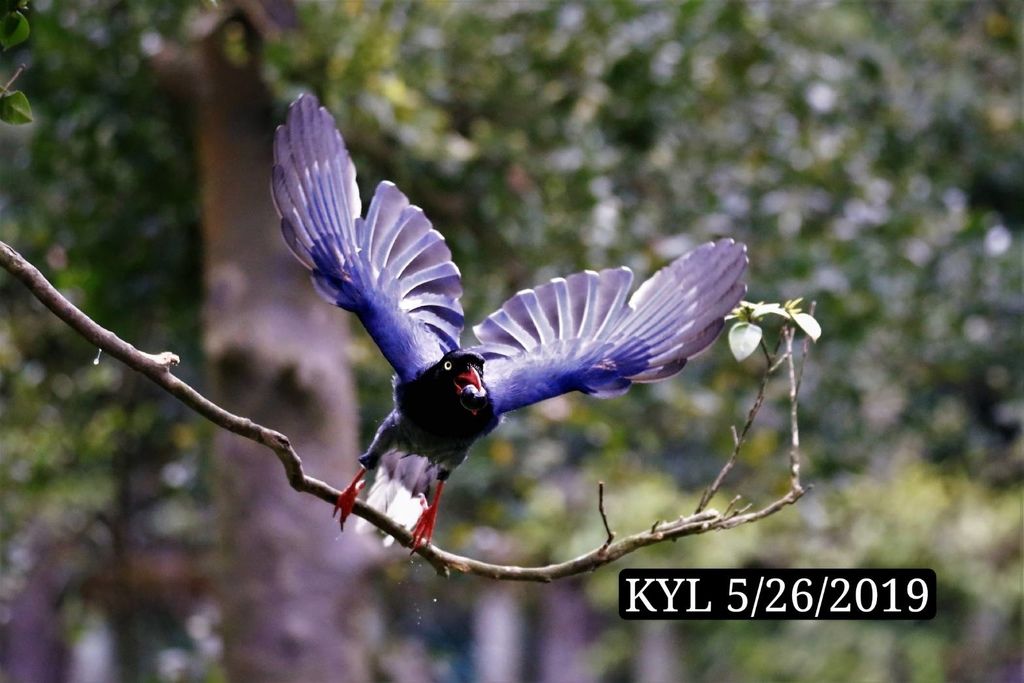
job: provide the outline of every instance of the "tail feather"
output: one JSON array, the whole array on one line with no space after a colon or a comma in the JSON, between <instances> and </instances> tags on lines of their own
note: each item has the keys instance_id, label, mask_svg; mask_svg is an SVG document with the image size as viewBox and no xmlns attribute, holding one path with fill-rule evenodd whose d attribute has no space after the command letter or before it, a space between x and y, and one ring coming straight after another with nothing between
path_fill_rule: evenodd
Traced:
<instances>
[{"instance_id":1,"label":"tail feather","mask_svg":"<svg viewBox=\"0 0 1024 683\"><path fill-rule=\"evenodd\" d=\"M437 468L425 457L391 452L382 457L378 466L375 480L366 501L368 505L387 515L406 528L411 530L419 519L432 483L436 480ZM356 531L366 533L374 531L375 527L361 517L356 524ZM384 546L390 546L395 540L390 535L383 540Z\"/></svg>"}]
</instances>

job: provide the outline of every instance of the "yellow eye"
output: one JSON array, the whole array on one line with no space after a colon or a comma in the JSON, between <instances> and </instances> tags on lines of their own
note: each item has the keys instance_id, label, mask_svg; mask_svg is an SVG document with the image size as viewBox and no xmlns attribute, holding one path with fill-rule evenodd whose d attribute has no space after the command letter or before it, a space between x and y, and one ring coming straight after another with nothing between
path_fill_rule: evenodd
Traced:
<instances>
[{"instance_id":1,"label":"yellow eye","mask_svg":"<svg viewBox=\"0 0 1024 683\"><path fill-rule=\"evenodd\" d=\"M444 370L449 371L452 369L453 365L450 361L446 361L444 364Z\"/></svg>"}]
</instances>

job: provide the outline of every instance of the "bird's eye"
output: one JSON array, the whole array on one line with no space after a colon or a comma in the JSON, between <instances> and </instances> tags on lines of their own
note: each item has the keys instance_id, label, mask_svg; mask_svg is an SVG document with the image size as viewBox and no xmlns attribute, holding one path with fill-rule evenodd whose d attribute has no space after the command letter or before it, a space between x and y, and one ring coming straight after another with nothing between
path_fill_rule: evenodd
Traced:
<instances>
[{"instance_id":1,"label":"bird's eye","mask_svg":"<svg viewBox=\"0 0 1024 683\"><path fill-rule=\"evenodd\" d=\"M452 362L448 361L447 360L444 364L444 370L449 371L451 370L453 366Z\"/></svg>"}]
</instances>

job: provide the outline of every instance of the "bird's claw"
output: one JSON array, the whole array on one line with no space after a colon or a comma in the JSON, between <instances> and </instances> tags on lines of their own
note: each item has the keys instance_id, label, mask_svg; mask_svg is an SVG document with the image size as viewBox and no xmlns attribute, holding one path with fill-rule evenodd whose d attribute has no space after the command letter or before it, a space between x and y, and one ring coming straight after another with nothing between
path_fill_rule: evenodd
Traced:
<instances>
[{"instance_id":1,"label":"bird's claw","mask_svg":"<svg viewBox=\"0 0 1024 683\"><path fill-rule=\"evenodd\" d=\"M412 541L410 554L414 553L418 548L428 546L431 540L437 513L437 506L426 506L425 500L420 502L423 506L423 510L415 526L412 531Z\"/></svg>"},{"instance_id":2,"label":"bird's claw","mask_svg":"<svg viewBox=\"0 0 1024 683\"><path fill-rule=\"evenodd\" d=\"M345 521L351 513L359 493L364 487L366 482L360 478L350 483L350 485L340 493L336 502L332 517L338 515L340 510L339 525L341 530L343 530Z\"/></svg>"}]
</instances>

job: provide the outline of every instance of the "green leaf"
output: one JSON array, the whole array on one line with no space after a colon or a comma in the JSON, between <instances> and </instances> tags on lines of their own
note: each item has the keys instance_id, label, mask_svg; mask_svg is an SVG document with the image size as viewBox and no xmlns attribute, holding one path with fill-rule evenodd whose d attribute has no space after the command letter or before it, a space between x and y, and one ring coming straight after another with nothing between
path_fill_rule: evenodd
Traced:
<instances>
[{"instance_id":1,"label":"green leaf","mask_svg":"<svg viewBox=\"0 0 1024 683\"><path fill-rule=\"evenodd\" d=\"M796 313L793 317L794 321L815 343L821 335L822 331L820 325L813 316L807 313Z\"/></svg>"},{"instance_id":2,"label":"green leaf","mask_svg":"<svg viewBox=\"0 0 1024 683\"><path fill-rule=\"evenodd\" d=\"M12 91L0 97L0 121L15 125L30 123L33 119L30 105L26 96L20 91Z\"/></svg>"},{"instance_id":3,"label":"green leaf","mask_svg":"<svg viewBox=\"0 0 1024 683\"><path fill-rule=\"evenodd\" d=\"M28 38L30 30L28 21L22 13L15 11L6 15L0 23L0 45L6 50L23 42Z\"/></svg>"},{"instance_id":4,"label":"green leaf","mask_svg":"<svg viewBox=\"0 0 1024 683\"><path fill-rule=\"evenodd\" d=\"M741 301L730 313L724 320L729 320L738 319L742 321L748 321L750 318L751 312L756 305L758 305L747 301Z\"/></svg>"},{"instance_id":5,"label":"green leaf","mask_svg":"<svg viewBox=\"0 0 1024 683\"><path fill-rule=\"evenodd\" d=\"M731 329L728 336L730 348L737 361L742 361L751 355L756 349L762 338L763 332L760 326L750 323L742 322L734 325Z\"/></svg>"},{"instance_id":6,"label":"green leaf","mask_svg":"<svg viewBox=\"0 0 1024 683\"><path fill-rule=\"evenodd\" d=\"M789 319L791 317L790 313L777 303L763 303L763 302L754 306L750 315L752 320L758 320L766 315L773 314Z\"/></svg>"}]
</instances>

